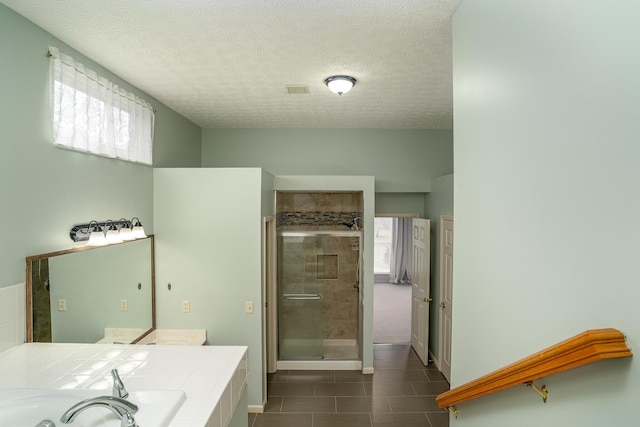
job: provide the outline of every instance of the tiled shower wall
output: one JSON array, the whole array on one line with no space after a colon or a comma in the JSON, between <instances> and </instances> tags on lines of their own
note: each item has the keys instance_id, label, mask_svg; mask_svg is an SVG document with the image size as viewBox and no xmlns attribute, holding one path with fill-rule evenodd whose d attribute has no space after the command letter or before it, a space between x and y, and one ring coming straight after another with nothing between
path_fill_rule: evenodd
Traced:
<instances>
[{"instance_id":1,"label":"tiled shower wall","mask_svg":"<svg viewBox=\"0 0 640 427\"><path fill-rule=\"evenodd\" d=\"M358 269L359 249L357 237L319 236L299 238L288 238L286 244L279 243L279 257L280 269L286 270L285 274L279 274L278 285L283 293L322 294L322 300L281 305L281 331L287 336L305 336L310 328L322 327L324 339L347 339L358 340L358 290L355 286L358 282ZM316 311L317 304L321 304L321 312Z\"/></svg>"},{"instance_id":2,"label":"tiled shower wall","mask_svg":"<svg viewBox=\"0 0 640 427\"><path fill-rule=\"evenodd\" d=\"M324 339L357 339L359 322L358 311L358 289L354 287L358 282L358 263L360 254L358 250L356 238L330 238L325 247L319 247L317 243L300 244L296 249L294 254L290 252L287 257L287 264L282 266L296 272L294 282L304 283L305 290L295 288L293 282L278 283L284 292L318 292L322 288L323 300L323 309ZM277 224L278 231L289 230L349 230L350 226L344 225L355 221L358 230L362 230L363 192L306 192L300 193L278 192L276 198Z\"/></svg>"},{"instance_id":3,"label":"tiled shower wall","mask_svg":"<svg viewBox=\"0 0 640 427\"><path fill-rule=\"evenodd\" d=\"M276 196L276 223L279 230L302 229L334 229L341 230L350 229L345 224L350 223L355 220L358 227L362 231L363 221L363 196L362 192L278 192Z\"/></svg>"}]
</instances>

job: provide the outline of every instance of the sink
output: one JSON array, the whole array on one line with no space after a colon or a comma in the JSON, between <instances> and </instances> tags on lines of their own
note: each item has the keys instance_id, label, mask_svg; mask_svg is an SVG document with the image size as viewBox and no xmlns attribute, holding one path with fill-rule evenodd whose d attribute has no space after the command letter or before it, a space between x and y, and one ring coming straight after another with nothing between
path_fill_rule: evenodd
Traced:
<instances>
[{"instance_id":1,"label":"sink","mask_svg":"<svg viewBox=\"0 0 640 427\"><path fill-rule=\"evenodd\" d=\"M59 421L62 414L73 405L85 399L109 394L109 390L62 390L40 389L0 389L0 421L1 426L22 427L34 427L40 422L46 419L53 421L57 427L67 426ZM143 427L167 427L187 397L183 391L131 391L128 399L140 408L134 416L138 424ZM79 414L69 426L80 427L120 427L120 421L115 414L105 408L95 407L86 410Z\"/></svg>"}]
</instances>

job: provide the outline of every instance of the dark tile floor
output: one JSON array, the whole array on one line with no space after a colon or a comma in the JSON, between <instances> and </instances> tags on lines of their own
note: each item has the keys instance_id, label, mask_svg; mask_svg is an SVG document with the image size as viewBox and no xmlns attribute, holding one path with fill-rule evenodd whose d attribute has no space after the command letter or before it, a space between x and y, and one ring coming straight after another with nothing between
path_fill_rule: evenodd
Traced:
<instances>
[{"instance_id":1,"label":"dark tile floor","mask_svg":"<svg viewBox=\"0 0 640 427\"><path fill-rule=\"evenodd\" d=\"M279 371L268 376L268 402L263 414L249 414L249 427L440 427L449 427L449 415L447 411L439 409L435 401L436 395L448 390L450 386L439 371L432 365L425 367L408 344L374 345L374 375L364 375L359 371Z\"/></svg>"}]
</instances>

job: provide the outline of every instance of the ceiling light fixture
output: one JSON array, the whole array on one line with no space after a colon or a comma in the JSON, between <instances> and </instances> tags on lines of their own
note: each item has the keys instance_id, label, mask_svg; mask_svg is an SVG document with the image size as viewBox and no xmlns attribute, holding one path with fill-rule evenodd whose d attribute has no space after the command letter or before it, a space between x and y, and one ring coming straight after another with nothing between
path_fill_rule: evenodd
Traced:
<instances>
[{"instance_id":1,"label":"ceiling light fixture","mask_svg":"<svg viewBox=\"0 0 640 427\"><path fill-rule=\"evenodd\" d=\"M331 91L341 96L341 95L346 93L350 91L357 81L354 77L349 76L345 75L337 75L335 76L331 76L325 79L324 82Z\"/></svg>"}]
</instances>

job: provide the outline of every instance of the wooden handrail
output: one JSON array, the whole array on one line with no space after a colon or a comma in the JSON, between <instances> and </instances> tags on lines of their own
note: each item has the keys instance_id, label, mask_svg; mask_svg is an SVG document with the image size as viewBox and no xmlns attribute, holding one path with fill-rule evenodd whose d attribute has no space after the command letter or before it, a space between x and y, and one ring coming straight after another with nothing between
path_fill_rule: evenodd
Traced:
<instances>
[{"instance_id":1,"label":"wooden handrail","mask_svg":"<svg viewBox=\"0 0 640 427\"><path fill-rule=\"evenodd\" d=\"M556 373L601 360L614 358L631 357L632 353L627 344L623 333L613 328L589 330L584 332L523 359L437 396L436 400L440 408L452 408L459 403L500 391L517 385L521 385L541 378Z\"/></svg>"}]
</instances>

